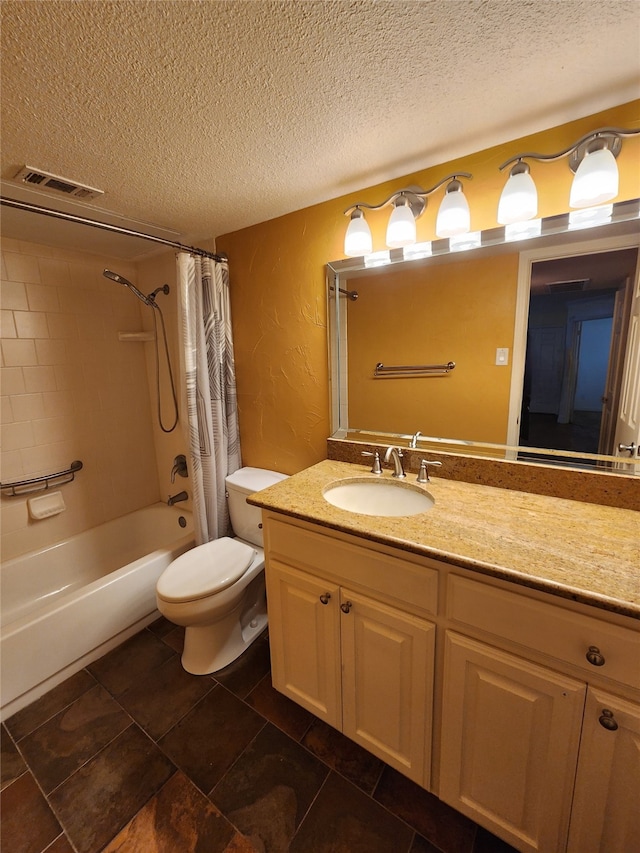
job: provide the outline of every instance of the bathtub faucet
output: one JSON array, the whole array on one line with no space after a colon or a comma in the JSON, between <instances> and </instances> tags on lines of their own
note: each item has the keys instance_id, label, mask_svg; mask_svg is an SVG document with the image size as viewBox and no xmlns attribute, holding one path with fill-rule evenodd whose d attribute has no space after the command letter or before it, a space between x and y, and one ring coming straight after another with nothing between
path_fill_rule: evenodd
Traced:
<instances>
[{"instance_id":1,"label":"bathtub faucet","mask_svg":"<svg viewBox=\"0 0 640 853\"><path fill-rule=\"evenodd\" d=\"M178 502L188 500L189 496L186 491L181 491L175 495L169 496L167 502L168 506L172 506Z\"/></svg>"}]
</instances>

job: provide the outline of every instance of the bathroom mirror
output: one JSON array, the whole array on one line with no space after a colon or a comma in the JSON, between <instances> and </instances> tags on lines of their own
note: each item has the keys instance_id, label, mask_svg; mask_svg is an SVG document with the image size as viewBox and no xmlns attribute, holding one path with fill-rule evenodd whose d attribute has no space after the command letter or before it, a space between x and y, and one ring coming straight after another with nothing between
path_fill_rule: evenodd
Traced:
<instances>
[{"instance_id":1,"label":"bathroom mirror","mask_svg":"<svg viewBox=\"0 0 640 853\"><path fill-rule=\"evenodd\" d=\"M602 224L578 223L568 214L542 220L536 238L512 240L502 227L468 236L457 250L445 240L327 264L327 280L332 393L333 437L378 444L394 443L406 446L413 440L417 448L598 469L613 473L640 473L638 453L617 450L637 428L623 423L639 377L637 342L634 351L628 332L638 288L639 204L638 199L612 205Z\"/></svg>"}]
</instances>

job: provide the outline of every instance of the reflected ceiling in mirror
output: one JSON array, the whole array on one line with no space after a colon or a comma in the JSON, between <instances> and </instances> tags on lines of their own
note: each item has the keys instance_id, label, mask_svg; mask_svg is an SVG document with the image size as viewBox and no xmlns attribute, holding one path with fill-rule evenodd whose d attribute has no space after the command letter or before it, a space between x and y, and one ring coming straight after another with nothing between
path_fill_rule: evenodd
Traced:
<instances>
[{"instance_id":1,"label":"reflected ceiling in mirror","mask_svg":"<svg viewBox=\"0 0 640 853\"><path fill-rule=\"evenodd\" d=\"M631 259L630 283L621 282L620 264L611 262L610 279L618 282L601 293L594 261L592 281L563 281L566 290L585 289L591 309L584 317L599 317L604 294L622 310L625 325L631 312L632 284L638 279L636 259L640 236L638 199L613 205L604 224L577 227L568 214L539 221L536 239L509 240L504 227L468 235L464 247L455 248L446 240L330 263L327 267L332 393L333 437L380 444L395 443L407 446L417 431L416 448L598 469L621 474L640 471L637 453L618 453L613 444L615 428L610 423L608 444L585 450L581 444L544 442L538 448L520 432L526 417L525 360L533 257L550 258L611 251ZM569 292L569 313L576 314L572 328L582 330L584 308L576 308ZM569 364L563 328L560 357ZM403 369L400 373L387 371L391 366ZM564 386L577 380L569 374ZM565 400L564 408L572 414L573 408ZM416 368L427 369L417 377ZM569 321L565 331L569 342Z\"/></svg>"}]
</instances>

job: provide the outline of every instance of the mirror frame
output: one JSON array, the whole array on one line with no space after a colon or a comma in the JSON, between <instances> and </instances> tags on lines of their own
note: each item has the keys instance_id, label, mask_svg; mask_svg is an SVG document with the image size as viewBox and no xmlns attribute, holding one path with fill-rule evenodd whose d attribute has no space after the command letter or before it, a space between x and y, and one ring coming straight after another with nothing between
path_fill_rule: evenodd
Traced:
<instances>
[{"instance_id":1,"label":"mirror frame","mask_svg":"<svg viewBox=\"0 0 640 853\"><path fill-rule=\"evenodd\" d=\"M626 459L616 456L518 446L515 431L521 404L530 292L530 276L533 263L550 257L567 257L592 251L602 251L640 247L640 198L614 203L610 221L590 227L569 228L569 213L541 219L541 234L533 238L507 241L504 227L477 232L481 242L476 247L465 250L451 250L447 239L432 241L430 254L411 257L416 247L408 247L407 257L404 249L393 249L368 256L332 261L326 265L329 365L331 389L331 438L384 444L408 442L412 436L366 429L350 430L344 421L348 406L341 377L346 374L347 354L341 323L344 301L335 297L341 292L348 291L359 277L380 273L405 265L428 265L432 258L453 260L460 256L471 258L489 248L495 251L518 251L519 259L509 413L509 427L506 444L492 444L456 438L420 436L420 448L506 460L520 460L528 463L557 464L573 468L566 460L576 458L575 468L618 474L640 473L640 458ZM533 451L542 458L522 458L521 454ZM572 242L566 245L569 234Z\"/></svg>"}]
</instances>

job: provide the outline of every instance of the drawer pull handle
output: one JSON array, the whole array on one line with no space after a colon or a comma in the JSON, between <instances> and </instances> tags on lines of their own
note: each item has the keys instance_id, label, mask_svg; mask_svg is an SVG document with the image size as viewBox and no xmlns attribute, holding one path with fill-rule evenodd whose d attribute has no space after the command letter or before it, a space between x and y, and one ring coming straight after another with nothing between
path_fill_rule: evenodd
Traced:
<instances>
[{"instance_id":1,"label":"drawer pull handle","mask_svg":"<svg viewBox=\"0 0 640 853\"><path fill-rule=\"evenodd\" d=\"M352 606L352 602L348 600L341 605L341 609L344 613L348 614L349 613Z\"/></svg>"},{"instance_id":2,"label":"drawer pull handle","mask_svg":"<svg viewBox=\"0 0 640 853\"><path fill-rule=\"evenodd\" d=\"M589 663L595 666L604 666L605 660L598 647L594 646L590 646L586 654L586 658Z\"/></svg>"},{"instance_id":3,"label":"drawer pull handle","mask_svg":"<svg viewBox=\"0 0 640 853\"><path fill-rule=\"evenodd\" d=\"M319 596L320 601L323 605L327 605L331 597L331 593L324 593Z\"/></svg>"},{"instance_id":4,"label":"drawer pull handle","mask_svg":"<svg viewBox=\"0 0 640 853\"><path fill-rule=\"evenodd\" d=\"M615 719L612 711L607 709L603 709L600 717L599 718L599 723L606 729L610 731L615 731L618 729L618 725Z\"/></svg>"}]
</instances>

